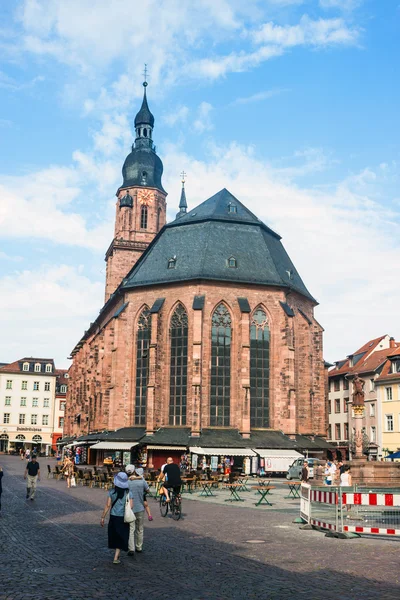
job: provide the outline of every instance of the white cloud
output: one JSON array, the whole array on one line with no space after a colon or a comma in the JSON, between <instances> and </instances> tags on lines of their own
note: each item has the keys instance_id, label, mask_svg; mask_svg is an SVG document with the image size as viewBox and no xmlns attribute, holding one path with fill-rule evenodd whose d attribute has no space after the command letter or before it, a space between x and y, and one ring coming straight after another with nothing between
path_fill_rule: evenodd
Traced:
<instances>
[{"instance_id":1,"label":"white cloud","mask_svg":"<svg viewBox=\"0 0 400 600\"><path fill-rule=\"evenodd\" d=\"M353 10L357 8L362 4L363 0L319 0L319 4L322 8L327 9L340 9L344 11L349 11Z\"/></svg>"},{"instance_id":2,"label":"white cloud","mask_svg":"<svg viewBox=\"0 0 400 600\"><path fill-rule=\"evenodd\" d=\"M400 213L386 209L374 192L382 186L381 170L366 169L360 173L352 175L329 190L303 189L291 182L289 176L282 182L282 172L255 158L253 149L232 144L227 147L210 147L210 162L199 161L171 146L165 154L165 173L175 173L183 163L188 174L186 193L190 209L225 186L265 222L283 236L283 243L308 288L321 304L316 310L316 317L326 329L324 341L326 358L332 361L346 355L354 347L358 347L366 340L387 332L400 339L397 299L400 294L400 265L398 259L400 251ZM164 185L169 191L169 205L172 216L176 211L179 194L179 183L167 177ZM176 198L176 206L172 205L172 198Z\"/></svg>"},{"instance_id":3,"label":"white cloud","mask_svg":"<svg viewBox=\"0 0 400 600\"><path fill-rule=\"evenodd\" d=\"M247 53L245 52L236 53L234 52L226 56L220 57L202 59L189 64L187 68L187 74L195 78L202 77L213 79L217 79L224 76L228 73L233 72L243 72L255 67L268 60L274 58L283 54L283 49L276 46L261 46L258 50Z\"/></svg>"},{"instance_id":4,"label":"white cloud","mask_svg":"<svg viewBox=\"0 0 400 600\"><path fill-rule=\"evenodd\" d=\"M262 91L246 97L242 97L238 98L231 103L232 106L237 105L247 104L262 101L268 99L286 92L291 91L288 89L274 89L272 90L268 90Z\"/></svg>"},{"instance_id":5,"label":"white cloud","mask_svg":"<svg viewBox=\"0 0 400 600\"><path fill-rule=\"evenodd\" d=\"M0 71L0 88L2 88L11 91L19 91L34 87L36 83L41 82L45 80L44 76L37 76L30 80L22 83L19 82L15 79Z\"/></svg>"},{"instance_id":6,"label":"white cloud","mask_svg":"<svg viewBox=\"0 0 400 600\"><path fill-rule=\"evenodd\" d=\"M175 108L175 109L168 113L163 115L162 119L167 125L172 127L178 123L185 123L189 114L189 108L184 105Z\"/></svg>"},{"instance_id":7,"label":"white cloud","mask_svg":"<svg viewBox=\"0 0 400 600\"><path fill-rule=\"evenodd\" d=\"M211 119L211 113L213 109L211 104L203 101L199 106L197 110L196 118L193 123L193 127L194 131L200 134L213 129L213 125Z\"/></svg>"},{"instance_id":8,"label":"white cloud","mask_svg":"<svg viewBox=\"0 0 400 600\"><path fill-rule=\"evenodd\" d=\"M270 22L263 24L258 31L253 32L252 37L256 43L269 44L274 44L286 48L302 45L319 46L323 46L339 44L348 45L353 45L357 43L359 36L359 30L354 27L347 27L344 20L340 18L312 20L305 14L297 25L289 25L281 26Z\"/></svg>"},{"instance_id":9,"label":"white cloud","mask_svg":"<svg viewBox=\"0 0 400 600\"><path fill-rule=\"evenodd\" d=\"M20 271L0 279L0 286L2 290L0 297L0 327L2 331L0 342L0 359L9 363L24 356L55 357L57 367L69 367L67 357L90 322L102 304L104 289L103 282L93 282L85 275L82 268L77 268L66 265L45 266L36 271Z\"/></svg>"}]
</instances>

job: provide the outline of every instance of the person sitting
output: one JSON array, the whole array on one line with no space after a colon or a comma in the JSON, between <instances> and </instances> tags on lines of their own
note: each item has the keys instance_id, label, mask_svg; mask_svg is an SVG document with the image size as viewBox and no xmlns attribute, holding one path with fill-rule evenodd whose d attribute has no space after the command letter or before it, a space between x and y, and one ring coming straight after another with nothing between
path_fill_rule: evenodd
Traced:
<instances>
[{"instance_id":1,"label":"person sitting","mask_svg":"<svg viewBox=\"0 0 400 600\"><path fill-rule=\"evenodd\" d=\"M180 471L179 466L173 462L173 458L169 457L163 471L163 477L162 492L165 496L167 502L171 502L170 501L169 489L173 489L175 493L179 495L182 483Z\"/></svg>"}]
</instances>

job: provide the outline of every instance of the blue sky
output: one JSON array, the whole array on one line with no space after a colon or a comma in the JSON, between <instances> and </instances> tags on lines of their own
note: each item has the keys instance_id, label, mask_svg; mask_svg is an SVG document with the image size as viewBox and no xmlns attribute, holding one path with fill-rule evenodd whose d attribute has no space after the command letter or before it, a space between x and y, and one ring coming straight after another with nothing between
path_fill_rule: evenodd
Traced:
<instances>
[{"instance_id":1,"label":"blue sky","mask_svg":"<svg viewBox=\"0 0 400 600\"><path fill-rule=\"evenodd\" d=\"M369 338L388 333L400 339L398 311L400 286L399 245L399 74L400 5L398 1L346 0L205 0L144 0L140 3L117 0L27 0L0 4L0 215L1 233L0 264L1 314L0 361L12 361L24 355L54 356L59 366L67 366L69 352L101 307L104 289L104 254L112 238L116 190L121 182L121 166L133 140L132 123L141 101L143 63L149 66L149 102L156 119L154 138L163 163L170 219L179 203L180 170L187 171L187 198L192 207L225 186L283 237L283 243L311 292L320 302L315 315L325 329L325 357L332 362L353 351Z\"/></svg>"}]
</instances>

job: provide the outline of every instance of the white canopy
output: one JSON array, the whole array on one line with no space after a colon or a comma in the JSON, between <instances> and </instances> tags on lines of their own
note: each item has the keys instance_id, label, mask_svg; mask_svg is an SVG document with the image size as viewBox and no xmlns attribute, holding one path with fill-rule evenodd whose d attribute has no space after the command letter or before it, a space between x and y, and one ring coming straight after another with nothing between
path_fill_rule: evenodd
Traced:
<instances>
[{"instance_id":1,"label":"white canopy","mask_svg":"<svg viewBox=\"0 0 400 600\"><path fill-rule=\"evenodd\" d=\"M93 445L92 445L91 449L100 450L129 450L133 447L138 445L138 442L116 442L108 441L106 442L99 442Z\"/></svg>"},{"instance_id":2,"label":"white canopy","mask_svg":"<svg viewBox=\"0 0 400 600\"><path fill-rule=\"evenodd\" d=\"M248 448L213 448L193 447L189 447L190 452L200 455L226 456L256 456L256 453L252 449Z\"/></svg>"},{"instance_id":3,"label":"white canopy","mask_svg":"<svg viewBox=\"0 0 400 600\"><path fill-rule=\"evenodd\" d=\"M262 458L292 458L294 460L303 456L303 455L294 450L282 449L259 449L255 448L254 451Z\"/></svg>"}]
</instances>

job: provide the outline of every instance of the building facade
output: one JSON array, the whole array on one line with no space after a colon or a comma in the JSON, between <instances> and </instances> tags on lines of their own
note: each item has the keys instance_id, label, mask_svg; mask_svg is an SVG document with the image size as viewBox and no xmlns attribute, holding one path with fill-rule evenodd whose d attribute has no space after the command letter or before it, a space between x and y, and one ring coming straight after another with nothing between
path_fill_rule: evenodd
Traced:
<instances>
[{"instance_id":1,"label":"building facade","mask_svg":"<svg viewBox=\"0 0 400 600\"><path fill-rule=\"evenodd\" d=\"M393 348L386 360L380 375L375 382L376 391L379 399L378 408L379 419L381 424L379 431L379 440L384 456L392 452L396 452L400 450L400 343L397 347Z\"/></svg>"},{"instance_id":2,"label":"building facade","mask_svg":"<svg viewBox=\"0 0 400 600\"><path fill-rule=\"evenodd\" d=\"M105 305L72 352L73 361L69 374L65 434L71 436L126 427L143 428L148 440L161 429L168 429L171 446L182 428L188 429L192 437L200 436L204 428L236 430L245 439L254 431L280 430L291 435L299 434L326 436L327 425L321 327L314 317L315 302L283 247L280 237L262 222L225 188L189 212L183 187L177 218L166 224L166 193L161 183L162 164L153 147L154 118L147 105L146 89L142 106L135 120L136 140L123 168L123 182L117 193L115 236L106 255L107 268Z\"/></svg>"},{"instance_id":3,"label":"building facade","mask_svg":"<svg viewBox=\"0 0 400 600\"><path fill-rule=\"evenodd\" d=\"M382 429L380 415L380 398L376 385L389 355L398 344L388 334L373 340L370 340L355 352L342 361L338 361L329 372L329 386L328 409L329 417L328 440L335 444L343 458L351 457L354 431L354 418L352 406L352 381L356 372L364 380L365 408L363 421L364 441L364 450L371 460L382 456Z\"/></svg>"},{"instance_id":4,"label":"building facade","mask_svg":"<svg viewBox=\"0 0 400 600\"><path fill-rule=\"evenodd\" d=\"M17 451L21 448L30 449L36 448L40 451L45 451L49 452L53 445L54 423L56 408L57 373L53 359L27 357L0 367L0 399L1 407L0 420L0 452ZM59 438L62 434L62 429L56 428Z\"/></svg>"}]
</instances>

